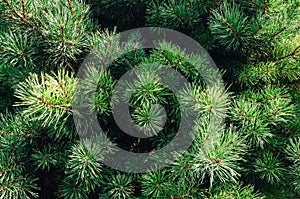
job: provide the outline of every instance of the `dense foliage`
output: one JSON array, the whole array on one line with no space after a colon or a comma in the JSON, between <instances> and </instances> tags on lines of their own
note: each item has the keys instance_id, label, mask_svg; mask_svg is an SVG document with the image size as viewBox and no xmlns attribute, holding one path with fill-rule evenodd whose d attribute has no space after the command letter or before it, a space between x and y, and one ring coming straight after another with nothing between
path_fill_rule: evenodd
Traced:
<instances>
[{"instance_id":1,"label":"dense foliage","mask_svg":"<svg viewBox=\"0 0 300 199\"><path fill-rule=\"evenodd\" d=\"M170 198L174 199L185 198L300 198L300 24L300 0L282 0L184 0L180 1L170 0L100 0L96 1L68 0L0 0L0 7L0 171L0 198ZM95 148L95 142L104 146L116 145L128 151L141 152L152 152L168 144L174 137L180 125L180 109L197 112L201 118L193 128L194 141L185 153L165 168L141 174L120 172L101 163L109 152L100 147ZM137 49L143 42L137 33L123 46L119 46L118 32L144 26L169 28L184 33L197 41L209 52L219 69L212 71L207 68L208 57L187 54L175 44L163 42L157 44L157 49ZM112 100L117 82L121 76L141 64L150 70L136 72L137 82L124 82L124 97L128 99L132 119L150 138L136 138L126 135L119 129L112 116L112 106L119 103ZM97 112L98 119L110 141L98 135L91 140L80 140L72 117L78 113L74 111L72 102L79 84L84 88L86 96L97 86L96 95L85 100L94 107L87 106L85 110ZM112 62L109 68L99 72L92 64L86 72L86 81L80 81L75 77L85 57L92 51L96 51L98 56L113 57L118 48L125 48L128 52ZM161 81L158 74L159 64L175 69L193 84L175 96ZM165 122L158 105L165 107L168 117ZM225 123L213 120L213 118L225 118ZM178 99L187 102L179 106ZM193 99L194 104L189 104L188 99ZM209 139L213 140L208 144L204 144ZM207 80L214 84L206 85Z\"/></svg>"}]
</instances>

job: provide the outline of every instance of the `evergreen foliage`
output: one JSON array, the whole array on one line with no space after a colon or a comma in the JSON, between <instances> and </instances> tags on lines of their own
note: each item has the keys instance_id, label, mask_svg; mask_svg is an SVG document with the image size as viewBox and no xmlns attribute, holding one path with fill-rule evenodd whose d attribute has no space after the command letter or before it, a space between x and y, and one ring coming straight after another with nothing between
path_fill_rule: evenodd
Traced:
<instances>
[{"instance_id":1,"label":"evergreen foliage","mask_svg":"<svg viewBox=\"0 0 300 199\"><path fill-rule=\"evenodd\" d=\"M0 198L119 198L169 198L173 199L194 198L238 198L242 199L277 198L300 198L300 193L300 26L300 0L222 0L145 1L137 0L101 0L97 1L67 0L48 1L44 0L0 0L0 9ZM175 137L179 127L182 112L200 117L185 135L194 137L192 145L173 162L164 168L140 174L117 171L103 164L103 160L112 152L115 145L127 151L155 154L156 150L164 147ZM177 30L190 36L201 44L212 56L220 70L212 70L207 56L187 53L176 44L165 41L156 44L157 49L141 49L143 42L140 34L132 34L125 45L117 32L143 26L162 27ZM80 139L79 133L90 133L88 127L82 132L76 132L73 116L85 115L73 109L73 100L75 96L87 103L81 104L87 112L95 111L104 131L99 135L91 135L90 139ZM119 104L116 94L128 101L131 119L148 138L135 138L124 134L114 121L112 114L113 108ZM182 74L191 84L176 94L161 82L170 82L175 89L179 82L170 74L159 74L165 67L174 69ZM92 50L100 61L99 66L90 64L84 75L85 79L75 78L84 59ZM132 82L118 79L130 69L136 80ZM117 82L123 88L121 94L116 91ZM75 95L78 89L85 91L79 96ZM125 166L132 160L121 160ZM119 57L114 57L121 52L128 52ZM108 69L103 67L110 62ZM90 97L96 87L95 95ZM165 114L160 108L165 107Z\"/></svg>"}]
</instances>

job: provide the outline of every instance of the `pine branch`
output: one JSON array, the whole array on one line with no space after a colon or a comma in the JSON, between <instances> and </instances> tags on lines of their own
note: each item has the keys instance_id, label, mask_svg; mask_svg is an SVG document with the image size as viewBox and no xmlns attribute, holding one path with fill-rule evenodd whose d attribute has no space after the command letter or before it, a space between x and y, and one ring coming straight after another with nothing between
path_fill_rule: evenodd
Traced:
<instances>
[{"instance_id":1,"label":"pine branch","mask_svg":"<svg viewBox=\"0 0 300 199\"><path fill-rule=\"evenodd\" d=\"M292 56L296 56L299 50L300 50L300 46L296 47L298 48L294 48L296 49L289 54L282 57L276 59L276 61L278 61L282 60L286 58L288 58Z\"/></svg>"},{"instance_id":2,"label":"pine branch","mask_svg":"<svg viewBox=\"0 0 300 199\"><path fill-rule=\"evenodd\" d=\"M162 54L160 55L164 55L163 56L168 62L168 64L172 65L172 67L175 61L170 59L165 53L163 50L159 52ZM178 60L176 60L176 62L174 66L176 67L174 68L178 68L180 62L182 61L181 58L178 58Z\"/></svg>"},{"instance_id":3,"label":"pine branch","mask_svg":"<svg viewBox=\"0 0 300 199\"><path fill-rule=\"evenodd\" d=\"M246 115L242 110L238 108L237 110L240 115L244 118L249 121L251 121L251 118Z\"/></svg>"},{"instance_id":4,"label":"pine branch","mask_svg":"<svg viewBox=\"0 0 300 199\"><path fill-rule=\"evenodd\" d=\"M4 1L7 6L20 20L21 21L30 28L32 29L40 35L45 39L48 40L48 38L43 34L41 30L36 27L36 26L31 23L23 16L10 4L8 0L4 0Z\"/></svg>"},{"instance_id":5,"label":"pine branch","mask_svg":"<svg viewBox=\"0 0 300 199\"><path fill-rule=\"evenodd\" d=\"M101 62L104 62L104 60L99 51L95 46L95 45L92 44L91 46L95 53L96 53L97 57L98 58L99 58Z\"/></svg>"},{"instance_id":6,"label":"pine branch","mask_svg":"<svg viewBox=\"0 0 300 199\"><path fill-rule=\"evenodd\" d=\"M182 24L182 22L183 20L180 14L173 9L175 8L170 8L170 9L180 20Z\"/></svg>"},{"instance_id":7,"label":"pine branch","mask_svg":"<svg viewBox=\"0 0 300 199\"><path fill-rule=\"evenodd\" d=\"M284 27L277 32L270 36L269 38L273 38L277 36L288 28L288 24L285 24Z\"/></svg>"},{"instance_id":8,"label":"pine branch","mask_svg":"<svg viewBox=\"0 0 300 199\"><path fill-rule=\"evenodd\" d=\"M27 19L27 14L26 7L25 0L21 0L22 8L24 18Z\"/></svg>"},{"instance_id":9,"label":"pine branch","mask_svg":"<svg viewBox=\"0 0 300 199\"><path fill-rule=\"evenodd\" d=\"M170 64L172 64L172 60L168 58L168 55L167 57L165 53L162 49L160 52L161 55L163 55L163 57L167 60L168 64L172 65Z\"/></svg>"},{"instance_id":10,"label":"pine branch","mask_svg":"<svg viewBox=\"0 0 300 199\"><path fill-rule=\"evenodd\" d=\"M225 18L222 20L222 23L228 27L229 27L235 38L239 38L240 37L232 25L227 22Z\"/></svg>"},{"instance_id":11,"label":"pine branch","mask_svg":"<svg viewBox=\"0 0 300 199\"><path fill-rule=\"evenodd\" d=\"M71 111L72 109L71 105L70 107L66 107L59 105L48 102L44 99L42 97L38 97L37 99L44 104L50 107L52 107L60 109L66 111Z\"/></svg>"},{"instance_id":12,"label":"pine branch","mask_svg":"<svg viewBox=\"0 0 300 199\"><path fill-rule=\"evenodd\" d=\"M1 131L0 129L0 136L1 134L4 135L12 136L25 137L31 137L36 135L34 133L24 134L18 134L7 132Z\"/></svg>"},{"instance_id":13,"label":"pine branch","mask_svg":"<svg viewBox=\"0 0 300 199\"><path fill-rule=\"evenodd\" d=\"M164 17L158 10L155 10L154 13L158 15L157 16L161 19L165 18ZM163 19L166 21L164 22L171 23L171 20Z\"/></svg>"},{"instance_id":14,"label":"pine branch","mask_svg":"<svg viewBox=\"0 0 300 199\"><path fill-rule=\"evenodd\" d=\"M272 117L276 116L279 112L280 110L281 112L282 108L278 108L274 113L267 116L266 118L269 119Z\"/></svg>"},{"instance_id":15,"label":"pine branch","mask_svg":"<svg viewBox=\"0 0 300 199\"><path fill-rule=\"evenodd\" d=\"M6 17L4 18L10 19L14 21L18 22L20 21L16 18L8 14L2 13L1 12L1 16Z\"/></svg>"},{"instance_id":16,"label":"pine branch","mask_svg":"<svg viewBox=\"0 0 300 199\"><path fill-rule=\"evenodd\" d=\"M279 97L276 95L271 97L270 97L264 100L264 104L265 103L268 101L274 100L275 99Z\"/></svg>"},{"instance_id":17,"label":"pine branch","mask_svg":"<svg viewBox=\"0 0 300 199\"><path fill-rule=\"evenodd\" d=\"M61 32L61 39L62 47L66 46L65 45L65 25L64 24L60 24Z\"/></svg>"},{"instance_id":18,"label":"pine branch","mask_svg":"<svg viewBox=\"0 0 300 199\"><path fill-rule=\"evenodd\" d=\"M71 12L71 15L74 16L74 12L72 8L71 0L68 0L68 5Z\"/></svg>"},{"instance_id":19,"label":"pine branch","mask_svg":"<svg viewBox=\"0 0 300 199\"><path fill-rule=\"evenodd\" d=\"M255 35L260 31L263 29L264 25L261 25L259 28L252 33L248 35L247 36L247 37L251 37Z\"/></svg>"},{"instance_id":20,"label":"pine branch","mask_svg":"<svg viewBox=\"0 0 300 199\"><path fill-rule=\"evenodd\" d=\"M268 10L269 4L268 2L265 2L264 7L263 7L261 16L265 15L267 8Z\"/></svg>"},{"instance_id":21,"label":"pine branch","mask_svg":"<svg viewBox=\"0 0 300 199\"><path fill-rule=\"evenodd\" d=\"M15 169L16 164L17 163L13 162L13 165L0 171L0 175L3 175L1 174L11 171L14 167Z\"/></svg>"},{"instance_id":22,"label":"pine branch","mask_svg":"<svg viewBox=\"0 0 300 199\"><path fill-rule=\"evenodd\" d=\"M79 25L82 21L84 14L83 10L77 22L76 21L76 25Z\"/></svg>"},{"instance_id":23,"label":"pine branch","mask_svg":"<svg viewBox=\"0 0 300 199\"><path fill-rule=\"evenodd\" d=\"M109 43L108 48L107 46L106 53L105 52L106 56L108 56L108 52L109 53L113 43L113 38L114 37L110 36Z\"/></svg>"},{"instance_id":24,"label":"pine branch","mask_svg":"<svg viewBox=\"0 0 300 199\"><path fill-rule=\"evenodd\" d=\"M14 14L20 18L23 18L19 12L10 4L8 0L4 0L5 3L8 7Z\"/></svg>"},{"instance_id":25,"label":"pine branch","mask_svg":"<svg viewBox=\"0 0 300 199\"><path fill-rule=\"evenodd\" d=\"M0 191L2 191L6 189L7 189L15 184L21 179L23 179L23 177L21 174L19 177L15 179L10 183L4 186L0 187Z\"/></svg>"},{"instance_id":26,"label":"pine branch","mask_svg":"<svg viewBox=\"0 0 300 199\"><path fill-rule=\"evenodd\" d=\"M188 164L187 164L179 169L182 171L187 170L189 167L190 169L190 166L194 164L190 163Z\"/></svg>"},{"instance_id":27,"label":"pine branch","mask_svg":"<svg viewBox=\"0 0 300 199\"><path fill-rule=\"evenodd\" d=\"M112 91L108 88L102 85L99 85L101 84L94 82L96 81L90 80L89 82L94 85L95 85L101 89L107 91L107 92L111 92Z\"/></svg>"}]
</instances>

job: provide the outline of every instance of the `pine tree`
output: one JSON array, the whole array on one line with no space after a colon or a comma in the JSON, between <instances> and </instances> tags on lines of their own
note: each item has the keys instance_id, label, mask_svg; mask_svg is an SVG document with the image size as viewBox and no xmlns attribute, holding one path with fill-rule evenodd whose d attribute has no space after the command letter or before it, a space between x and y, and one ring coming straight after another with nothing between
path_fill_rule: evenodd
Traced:
<instances>
[{"instance_id":1,"label":"pine tree","mask_svg":"<svg viewBox=\"0 0 300 199\"><path fill-rule=\"evenodd\" d=\"M300 191L300 83L300 28L299 24L300 10L300 0L281 1L277 0L229 0L219 1L199 0L167 1L109 0L93 1L71 0L48 1L44 0L0 0L0 95L0 198L208 198L298 198ZM179 128L183 113L200 117L185 133L194 138L191 146L182 154L173 154L175 160L163 168L151 170L145 173L124 172L113 169L102 163L115 152L115 146L131 152L153 154L153 160L157 150L164 147L174 139ZM156 49L141 49L144 42L140 34L132 34L124 45L119 33L125 30L146 26L168 28L186 34L201 44L217 63L219 70L212 70L209 66L209 56L190 54L176 44L165 41L156 43ZM126 99L131 119L143 134L137 138L125 134L118 126L113 117L114 107L119 105L120 99ZM78 132L74 118L83 116L82 122L90 122L84 116L95 112L97 119L102 126L104 132L95 132L85 123L79 124L87 127ZM166 77L174 88L180 87L172 73L160 73L170 69L176 70L192 84L176 93L162 83ZM90 52L101 62L97 65L90 62L81 79L77 75L83 62ZM120 157L123 164L130 171L134 171L132 160ZM128 70L137 81L119 80ZM81 134L88 134L87 139L82 139ZM103 67L110 61L108 69ZM127 52L115 58L122 51ZM83 109L75 109L79 104ZM162 106L165 110L165 114L160 110ZM121 109L117 114L124 114ZM142 136L153 136L146 139Z\"/></svg>"}]
</instances>

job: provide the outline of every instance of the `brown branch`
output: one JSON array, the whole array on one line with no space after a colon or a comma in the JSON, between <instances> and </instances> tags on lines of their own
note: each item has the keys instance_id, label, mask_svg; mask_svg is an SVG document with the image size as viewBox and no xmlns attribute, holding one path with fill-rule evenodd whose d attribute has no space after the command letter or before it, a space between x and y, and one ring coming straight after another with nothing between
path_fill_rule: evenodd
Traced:
<instances>
[{"instance_id":1,"label":"brown branch","mask_svg":"<svg viewBox=\"0 0 300 199\"><path fill-rule=\"evenodd\" d=\"M288 70L286 71L295 70L299 70L299 68L283 68L283 70Z\"/></svg>"},{"instance_id":2,"label":"brown branch","mask_svg":"<svg viewBox=\"0 0 300 199\"><path fill-rule=\"evenodd\" d=\"M64 24L60 24L61 32L61 39L62 45L64 48L65 44L65 25Z\"/></svg>"},{"instance_id":3,"label":"brown branch","mask_svg":"<svg viewBox=\"0 0 300 199\"><path fill-rule=\"evenodd\" d=\"M71 12L71 15L74 16L74 12L72 8L72 5L70 0L68 0L68 5Z\"/></svg>"},{"instance_id":4,"label":"brown branch","mask_svg":"<svg viewBox=\"0 0 300 199\"><path fill-rule=\"evenodd\" d=\"M165 51L161 51L160 54L163 55L164 58L168 61L170 65L174 65L175 67L175 68L179 68L178 67L182 60L181 59L180 57L175 64L174 63L172 60L170 60L164 52ZM189 67L188 68L189 70Z\"/></svg>"},{"instance_id":5,"label":"brown branch","mask_svg":"<svg viewBox=\"0 0 300 199\"><path fill-rule=\"evenodd\" d=\"M31 137L35 135L35 134L32 133L28 134L17 134L1 131L0 130L0 134L5 135L11 136L26 137Z\"/></svg>"},{"instance_id":6,"label":"brown branch","mask_svg":"<svg viewBox=\"0 0 300 199\"><path fill-rule=\"evenodd\" d=\"M247 36L247 37L251 37L255 35L261 30L262 30L264 26L262 24L259 28L252 33L248 35Z\"/></svg>"},{"instance_id":7,"label":"brown branch","mask_svg":"<svg viewBox=\"0 0 300 199\"><path fill-rule=\"evenodd\" d=\"M19 176L18 178L13 180L10 184L0 187L0 191L2 191L12 186L19 180L23 178L23 176Z\"/></svg>"},{"instance_id":8,"label":"brown branch","mask_svg":"<svg viewBox=\"0 0 300 199\"><path fill-rule=\"evenodd\" d=\"M80 16L77 22L76 21L76 25L80 24L82 20L84 15L84 11L82 11Z\"/></svg>"},{"instance_id":9,"label":"brown branch","mask_svg":"<svg viewBox=\"0 0 300 199\"><path fill-rule=\"evenodd\" d=\"M99 84L92 80L89 81L89 82L94 85L95 85L100 88L109 92L110 92L110 89L106 87Z\"/></svg>"},{"instance_id":10,"label":"brown branch","mask_svg":"<svg viewBox=\"0 0 300 199\"><path fill-rule=\"evenodd\" d=\"M179 18L181 22L183 21L182 16L172 8L169 9Z\"/></svg>"},{"instance_id":11,"label":"brown branch","mask_svg":"<svg viewBox=\"0 0 300 199\"><path fill-rule=\"evenodd\" d=\"M108 48L107 47L105 54L106 52L106 57L108 54L110 49L111 49L113 43L113 39L114 38L110 37L110 40Z\"/></svg>"},{"instance_id":12,"label":"brown branch","mask_svg":"<svg viewBox=\"0 0 300 199\"><path fill-rule=\"evenodd\" d=\"M210 139L211 131L209 130L208 129L207 134L204 141L202 143L201 148L201 152L203 152L205 143L207 143L208 139Z\"/></svg>"},{"instance_id":13,"label":"brown branch","mask_svg":"<svg viewBox=\"0 0 300 199\"><path fill-rule=\"evenodd\" d=\"M273 38L277 36L281 33L288 28L288 24L285 24L284 27L277 32L270 36L269 38Z\"/></svg>"},{"instance_id":14,"label":"brown branch","mask_svg":"<svg viewBox=\"0 0 300 199\"><path fill-rule=\"evenodd\" d=\"M0 171L0 175L1 174L11 171L16 165L15 161L14 163L13 161L13 165Z\"/></svg>"},{"instance_id":15,"label":"brown branch","mask_svg":"<svg viewBox=\"0 0 300 199\"><path fill-rule=\"evenodd\" d=\"M289 54L282 57L276 59L276 61L277 61L293 56L295 56L300 49L300 46L298 46L294 51Z\"/></svg>"},{"instance_id":16,"label":"brown branch","mask_svg":"<svg viewBox=\"0 0 300 199\"><path fill-rule=\"evenodd\" d=\"M2 16L6 18L10 19L14 21L18 22L20 21L16 18L10 15L3 13L1 13Z\"/></svg>"},{"instance_id":17,"label":"brown branch","mask_svg":"<svg viewBox=\"0 0 300 199\"><path fill-rule=\"evenodd\" d=\"M10 4L8 0L4 0L5 3L12 12L20 18L22 18L21 14Z\"/></svg>"},{"instance_id":18,"label":"brown branch","mask_svg":"<svg viewBox=\"0 0 300 199\"><path fill-rule=\"evenodd\" d=\"M170 198L173 199L183 199L183 196L174 196L172 194Z\"/></svg>"},{"instance_id":19,"label":"brown branch","mask_svg":"<svg viewBox=\"0 0 300 199\"><path fill-rule=\"evenodd\" d=\"M161 18L164 18L164 16L162 16L158 10L153 11ZM164 19L164 22L171 23L171 20Z\"/></svg>"},{"instance_id":20,"label":"brown branch","mask_svg":"<svg viewBox=\"0 0 300 199\"><path fill-rule=\"evenodd\" d=\"M269 119L274 116L276 116L279 112L280 111L283 109L281 107L277 109L274 113L267 116L266 118Z\"/></svg>"},{"instance_id":21,"label":"brown branch","mask_svg":"<svg viewBox=\"0 0 300 199\"><path fill-rule=\"evenodd\" d=\"M251 118L246 115L242 110L238 108L238 113L244 118L249 121L251 121Z\"/></svg>"},{"instance_id":22,"label":"brown branch","mask_svg":"<svg viewBox=\"0 0 300 199\"><path fill-rule=\"evenodd\" d=\"M165 51L161 51L160 54L163 55L164 58L168 61L170 65L173 65L172 59L171 61L164 52ZM176 63L175 66L176 69L181 61L181 59L179 58Z\"/></svg>"},{"instance_id":23,"label":"brown branch","mask_svg":"<svg viewBox=\"0 0 300 199\"><path fill-rule=\"evenodd\" d=\"M70 98L64 86L61 82L58 82L58 83L64 94L67 99L68 102L70 102Z\"/></svg>"},{"instance_id":24,"label":"brown branch","mask_svg":"<svg viewBox=\"0 0 300 199\"><path fill-rule=\"evenodd\" d=\"M235 38L239 38L239 36L235 29L234 28L231 24L227 23L226 19L224 19L223 18L222 23L229 27L231 31L234 35Z\"/></svg>"},{"instance_id":25,"label":"brown branch","mask_svg":"<svg viewBox=\"0 0 300 199\"><path fill-rule=\"evenodd\" d=\"M180 168L181 172L182 171L186 170L190 168L190 164L189 163L187 164L183 167Z\"/></svg>"},{"instance_id":26,"label":"brown branch","mask_svg":"<svg viewBox=\"0 0 300 199\"><path fill-rule=\"evenodd\" d=\"M166 55L162 49L160 52L161 56L162 54L163 56L169 63L170 64L172 64L172 62Z\"/></svg>"},{"instance_id":27,"label":"brown branch","mask_svg":"<svg viewBox=\"0 0 300 199\"><path fill-rule=\"evenodd\" d=\"M52 107L60 109L66 111L71 111L72 109L72 107L66 107L59 105L58 105L48 102L44 99L42 97L38 97L37 99L44 104L50 106L48 107Z\"/></svg>"},{"instance_id":28,"label":"brown branch","mask_svg":"<svg viewBox=\"0 0 300 199\"><path fill-rule=\"evenodd\" d=\"M271 97L270 97L266 99L265 100L264 102L270 101L276 99L277 99L278 96L276 95Z\"/></svg>"},{"instance_id":29,"label":"brown branch","mask_svg":"<svg viewBox=\"0 0 300 199\"><path fill-rule=\"evenodd\" d=\"M264 7L263 7L261 16L263 16L266 12L267 8L268 10L269 3L267 2L265 2Z\"/></svg>"},{"instance_id":30,"label":"brown branch","mask_svg":"<svg viewBox=\"0 0 300 199\"><path fill-rule=\"evenodd\" d=\"M137 55L137 46L135 44L134 49L134 57L133 58L135 59Z\"/></svg>"},{"instance_id":31,"label":"brown branch","mask_svg":"<svg viewBox=\"0 0 300 199\"><path fill-rule=\"evenodd\" d=\"M27 14L25 1L23 0L21 0L22 6L23 15L26 20L27 18Z\"/></svg>"},{"instance_id":32,"label":"brown branch","mask_svg":"<svg viewBox=\"0 0 300 199\"><path fill-rule=\"evenodd\" d=\"M36 27L36 26L32 24L25 18L10 4L8 0L4 0L5 3L10 10L24 23L29 27L39 34L45 39L48 40L48 38L43 34L41 30Z\"/></svg>"},{"instance_id":33,"label":"brown branch","mask_svg":"<svg viewBox=\"0 0 300 199\"><path fill-rule=\"evenodd\" d=\"M103 62L104 62L104 60L100 53L96 48L95 45L92 44L91 46L92 48L95 52L98 58Z\"/></svg>"}]
</instances>

